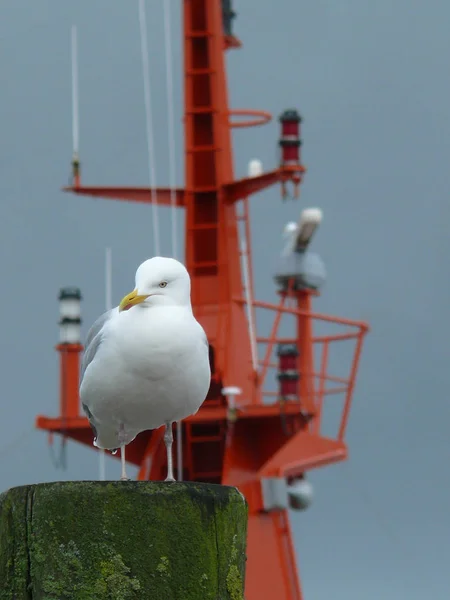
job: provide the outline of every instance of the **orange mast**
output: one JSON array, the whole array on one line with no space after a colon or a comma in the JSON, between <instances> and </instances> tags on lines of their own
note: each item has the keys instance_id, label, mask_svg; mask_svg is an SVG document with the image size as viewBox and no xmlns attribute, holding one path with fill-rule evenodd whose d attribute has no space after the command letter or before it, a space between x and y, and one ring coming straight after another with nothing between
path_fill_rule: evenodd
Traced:
<instances>
[{"instance_id":1,"label":"orange mast","mask_svg":"<svg viewBox=\"0 0 450 600\"><path fill-rule=\"evenodd\" d=\"M234 180L230 128L263 124L271 118L265 111L233 110L229 109L224 51L241 45L232 32L231 0L184 0L185 164L185 187L176 191L177 206L186 208L185 261L192 278L192 301L195 314L207 332L211 350L212 380L208 397L198 413L183 423L183 479L238 486L249 502L249 522L246 600L302 600L287 510L289 505L293 508L305 508L308 499L305 493L305 473L310 469L346 459L347 453L344 436L363 338L368 328L366 324L312 313L311 300L319 291L299 271L278 273L280 304L251 301L253 294L250 259L246 282L242 270L242 251L239 245L239 220L243 220L247 247L251 244L247 197L279 181L285 196L287 183L292 182L296 196L305 169L300 162L299 116L295 111L287 111L282 115L281 166L268 173L255 172L242 180ZM92 433L86 417L81 414L78 396L79 358L82 347L71 329L58 346L61 363L61 402L59 418L37 417L37 427L92 446ZM140 467L139 479L161 479L167 466L161 430L142 433L127 449L127 459ZM64 190L90 196L148 203L152 200L149 188L86 187L81 184L79 158L75 157L73 186ZM341 424L335 439L320 435L325 396L337 393L346 395ZM351 340L357 345L347 378L328 375L329 344ZM251 340L246 312L249 301L251 315L256 307L274 312L274 323L270 337ZM346 329L342 334L314 336L313 321L340 325ZM296 322L290 339L276 337L282 316L286 315ZM62 315L62 327L79 326L79 316L73 308ZM266 391L265 385L270 369L278 371L279 391ZM170 189L155 190L158 204L170 204ZM264 360L254 365L254 342L265 346ZM320 365L314 365L314 347L322 346ZM249 121L233 122L233 116L250 117ZM278 344L278 364L273 360L274 345ZM238 215L237 204L244 206ZM330 389L329 382L340 384ZM271 397L271 404L262 402Z\"/></svg>"}]
</instances>

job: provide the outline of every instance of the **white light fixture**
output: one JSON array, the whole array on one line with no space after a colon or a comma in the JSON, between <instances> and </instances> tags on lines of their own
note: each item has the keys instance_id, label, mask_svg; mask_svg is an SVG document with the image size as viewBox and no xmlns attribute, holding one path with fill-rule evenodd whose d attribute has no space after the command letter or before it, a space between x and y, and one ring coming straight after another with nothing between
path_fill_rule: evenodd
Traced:
<instances>
[{"instance_id":1,"label":"white light fixture","mask_svg":"<svg viewBox=\"0 0 450 600\"><path fill-rule=\"evenodd\" d=\"M261 486L263 510L266 512L277 511L288 509L289 505L286 479L282 477L273 477L267 478L263 477L261 480Z\"/></svg>"},{"instance_id":2,"label":"white light fixture","mask_svg":"<svg viewBox=\"0 0 450 600\"><path fill-rule=\"evenodd\" d=\"M66 288L62 288L59 293L60 313L59 330L60 328L60 344L79 344L81 336L81 300L82 298L80 289L75 287L70 287Z\"/></svg>"},{"instance_id":3,"label":"white light fixture","mask_svg":"<svg viewBox=\"0 0 450 600\"><path fill-rule=\"evenodd\" d=\"M283 239L287 240L284 248L282 252L282 256L285 257L289 256L294 251L295 247L296 234L298 227L297 223L291 221L286 224L283 230L283 234L282 235Z\"/></svg>"},{"instance_id":4,"label":"white light fixture","mask_svg":"<svg viewBox=\"0 0 450 600\"><path fill-rule=\"evenodd\" d=\"M259 159L254 159L249 162L248 169L248 176L251 177L255 177L260 176L263 172L263 168L262 163Z\"/></svg>"},{"instance_id":5,"label":"white light fixture","mask_svg":"<svg viewBox=\"0 0 450 600\"><path fill-rule=\"evenodd\" d=\"M234 386L227 386L221 389L221 393L226 397L228 406L227 411L227 420L230 426L233 427L233 425L237 419L236 396L241 394L242 392L241 388Z\"/></svg>"},{"instance_id":6,"label":"white light fixture","mask_svg":"<svg viewBox=\"0 0 450 600\"><path fill-rule=\"evenodd\" d=\"M294 479L287 487L287 490L290 508L294 510L306 510L311 505L313 498L313 486L308 480L303 477L298 479Z\"/></svg>"},{"instance_id":7,"label":"white light fixture","mask_svg":"<svg viewBox=\"0 0 450 600\"><path fill-rule=\"evenodd\" d=\"M222 389L221 392L227 399L228 405L231 410L235 410L235 396L240 395L242 392L241 388L234 386L227 386Z\"/></svg>"},{"instance_id":8,"label":"white light fixture","mask_svg":"<svg viewBox=\"0 0 450 600\"><path fill-rule=\"evenodd\" d=\"M302 211L297 227L298 232L295 239L294 250L298 252L304 251L309 244L312 238L314 233L322 221L323 215L322 211L318 208L309 208Z\"/></svg>"}]
</instances>

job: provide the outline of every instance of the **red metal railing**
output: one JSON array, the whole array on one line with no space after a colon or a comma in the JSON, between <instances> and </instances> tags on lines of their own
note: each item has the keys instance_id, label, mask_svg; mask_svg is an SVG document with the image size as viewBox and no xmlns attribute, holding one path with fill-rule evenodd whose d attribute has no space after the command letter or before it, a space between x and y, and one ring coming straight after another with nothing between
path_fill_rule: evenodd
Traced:
<instances>
[{"instance_id":1,"label":"red metal railing","mask_svg":"<svg viewBox=\"0 0 450 600\"><path fill-rule=\"evenodd\" d=\"M279 366L274 357L276 347L280 344L299 344L300 340L294 337L286 338L278 335L283 316L288 315L295 318L309 319L312 324L312 331L320 323L330 326L338 326L344 330L340 333L332 333L325 335L313 335L310 341L315 350L316 363L311 370L299 368L301 378L310 380L311 385L306 388L312 390L314 411L308 430L317 435L321 435L325 400L327 396L340 394L344 396L344 403L336 437L338 441L343 441L348 421L364 337L369 329L368 323L346 319L299 309L298 306L288 306L290 300L297 300L299 294L309 293L307 291L281 293L280 304L273 304L257 301L253 302L253 307L275 312L269 337L256 337L257 344L265 346L263 358L259 363L260 369L258 379L258 400L261 404L265 398L272 398L279 403L283 402L279 391L271 391L267 389L268 377L271 372L278 370ZM336 374L330 370L330 348L346 342L354 342L354 347L347 373ZM238 298L236 302L245 304L245 300ZM298 403L300 408L302 401L299 392Z\"/></svg>"}]
</instances>

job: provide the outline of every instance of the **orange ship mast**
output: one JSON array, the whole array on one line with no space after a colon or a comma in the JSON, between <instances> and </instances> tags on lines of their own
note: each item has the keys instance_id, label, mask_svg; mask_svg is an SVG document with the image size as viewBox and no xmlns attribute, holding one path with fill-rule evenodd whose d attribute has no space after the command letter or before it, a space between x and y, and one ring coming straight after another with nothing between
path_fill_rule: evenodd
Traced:
<instances>
[{"instance_id":1,"label":"orange ship mast","mask_svg":"<svg viewBox=\"0 0 450 600\"><path fill-rule=\"evenodd\" d=\"M191 275L193 311L209 335L212 377L209 395L198 413L183 423L183 480L237 485L249 502L248 556L245 599L302 600L302 596L287 508L306 508L308 501L305 473L310 469L347 459L344 437L366 324L313 313L311 302L319 287L307 278L303 266L278 272L279 304L253 301L248 196L276 183L281 183L283 196L291 183L296 196L305 170L300 161L300 119L296 111L286 111L281 118L281 165L272 171L262 174L256 161L248 178L234 180L231 128L265 124L272 117L263 111L229 110L224 51L242 45L232 32L231 0L183 0L185 108L184 121L185 187L176 191L176 205L186 210L185 263ZM81 415L78 394L80 352L79 325L79 291L64 290L61 300L61 340L57 348L60 358L60 417L54 418L41 416L36 419L39 428L92 446L92 433L85 415ZM78 155L73 156L73 186L64 190L80 195L148 203L155 197L158 204L171 205L171 189L163 188L127 187L95 187L82 185ZM143 432L127 449L127 459L139 467L139 479L162 479L166 460L161 430ZM320 434L325 396L338 393L346 396L341 423L335 439ZM329 346L352 339L355 344L353 360L346 378L328 374ZM270 337L251 339L255 308L273 311L274 321ZM309 223L299 222L296 254L302 261L311 236ZM314 321L342 326L344 333L318 336L313 331ZM289 339L278 338L279 321L287 315L296 323ZM270 369L278 372L279 390L265 391ZM257 359L256 343L266 348L262 362ZM244 244L240 244L239 220L243 222ZM315 364L315 348L321 346L320 360ZM248 117L248 121L234 121L235 117ZM273 357L277 345L278 363Z\"/></svg>"}]
</instances>

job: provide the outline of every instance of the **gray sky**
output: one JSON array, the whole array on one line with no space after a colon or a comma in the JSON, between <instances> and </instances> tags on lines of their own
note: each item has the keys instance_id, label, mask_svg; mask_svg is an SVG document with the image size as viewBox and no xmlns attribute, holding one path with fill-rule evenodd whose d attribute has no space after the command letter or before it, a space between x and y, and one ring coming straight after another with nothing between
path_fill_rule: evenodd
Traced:
<instances>
[{"instance_id":1,"label":"gray sky","mask_svg":"<svg viewBox=\"0 0 450 600\"><path fill-rule=\"evenodd\" d=\"M450 538L450 484L448 476L450 406L447 396L450 385L448 359L450 284L445 275L450 253L448 188L450 79L448 73L450 7L444 1L394 0L362 1L236 0L236 32L244 42L243 50L228 54L232 106L239 108L262 108L278 114L285 108L296 105L304 116L303 155L308 170L300 203L282 203L276 187L251 199L257 296L274 299L271 267L279 251L281 227L306 205L321 205L326 217L314 244L327 264L328 280L317 310L368 320L373 326L364 351L348 433L351 461L313 473L316 502L307 513L292 516L305 598L422 600L425 594L437 600L448 598ZM68 196L59 191L69 178L71 151L70 25L78 25L80 74L81 150L84 183L147 185L148 177L137 2L29 0L0 1L0 228L1 276L4 310L0 313L3 398L0 408L0 477L3 489L26 483L59 479L96 479L98 459L92 450L69 443L67 471L58 471L52 465L44 433L32 431L36 413L55 415L58 406L57 293L60 285L79 285L84 293L83 316L87 327L104 307L104 246L112 245L114 302L130 289L137 264L152 254L151 208ZM161 2L148 3L158 184L169 182ZM276 164L278 128L277 121L264 128L237 132L235 136L235 174L244 175L248 159L258 155L267 169ZM179 2L173 1L175 76L180 77ZM170 252L169 211L160 211L163 252ZM119 476L119 463L108 459L108 478ZM181 114L181 86L177 79L177 119ZM177 142L179 151L183 133L178 125ZM180 184L183 171L179 154L178 167Z\"/></svg>"}]
</instances>

